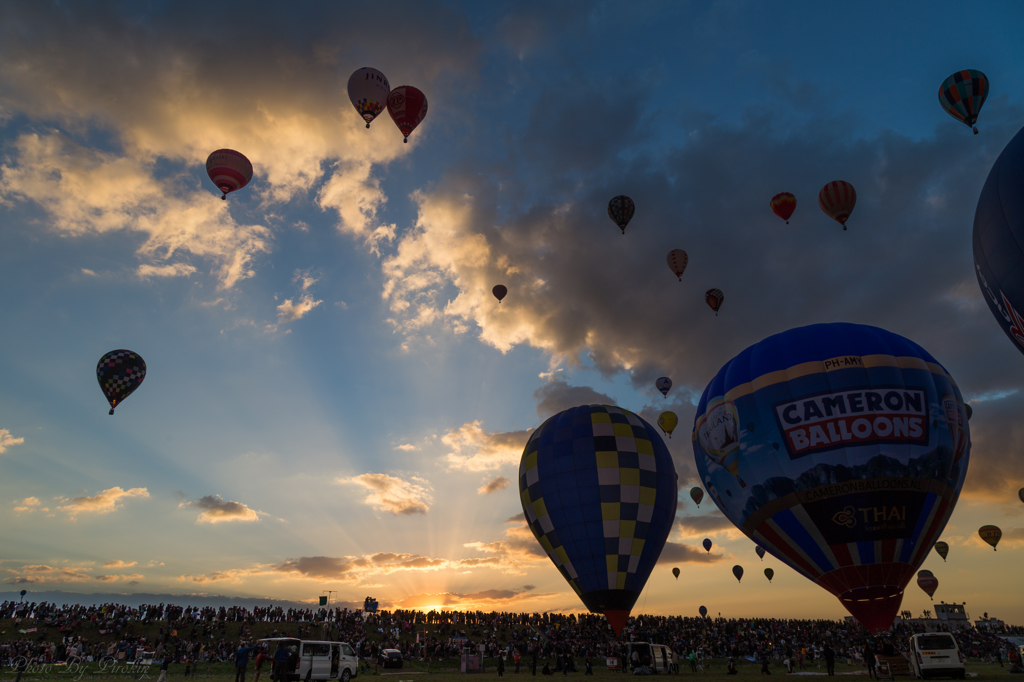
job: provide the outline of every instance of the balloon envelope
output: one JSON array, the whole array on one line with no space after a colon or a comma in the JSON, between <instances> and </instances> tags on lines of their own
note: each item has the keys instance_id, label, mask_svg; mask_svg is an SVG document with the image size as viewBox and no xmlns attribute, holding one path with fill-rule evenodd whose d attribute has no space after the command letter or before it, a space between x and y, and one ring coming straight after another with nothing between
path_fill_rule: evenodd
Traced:
<instances>
[{"instance_id":1,"label":"balloon envelope","mask_svg":"<svg viewBox=\"0 0 1024 682\"><path fill-rule=\"evenodd\" d=\"M427 99L421 91L412 86L399 86L390 92L387 99L388 112L404 137L404 142L408 142L408 138L411 133L425 117L428 108Z\"/></svg>"},{"instance_id":2,"label":"balloon envelope","mask_svg":"<svg viewBox=\"0 0 1024 682\"><path fill-rule=\"evenodd\" d=\"M1018 495L1021 501L1024 502L1024 487L1023 487L1018 491Z\"/></svg>"},{"instance_id":3,"label":"balloon envelope","mask_svg":"<svg viewBox=\"0 0 1024 682\"><path fill-rule=\"evenodd\" d=\"M703 488L698 487L693 487L690 491L690 497L697 504L698 508L703 498L704 494Z\"/></svg>"},{"instance_id":4,"label":"balloon envelope","mask_svg":"<svg viewBox=\"0 0 1024 682\"><path fill-rule=\"evenodd\" d=\"M626 227L634 215L635 211L635 205L632 199L625 195L618 195L610 200L608 206L608 215L616 225L620 227L623 235Z\"/></svg>"},{"instance_id":5,"label":"balloon envelope","mask_svg":"<svg viewBox=\"0 0 1024 682\"><path fill-rule=\"evenodd\" d=\"M672 386L672 382L670 378L666 377L660 377L655 383L656 388L664 395L662 396L667 396L667 394L670 390Z\"/></svg>"},{"instance_id":6,"label":"balloon envelope","mask_svg":"<svg viewBox=\"0 0 1024 682\"><path fill-rule=\"evenodd\" d=\"M724 366L706 388L697 407L692 439L697 469L711 497L727 517L750 538L798 572L830 592L869 630L889 629L898 611L904 590L946 524L956 502L967 470L970 446L968 426L958 418L964 402L953 379L926 351L907 339L875 327L839 323L797 328L768 338L748 348Z\"/></svg>"},{"instance_id":7,"label":"balloon envelope","mask_svg":"<svg viewBox=\"0 0 1024 682\"><path fill-rule=\"evenodd\" d=\"M774 213L788 224L789 219L795 210L797 203L794 195L787 192L777 194L773 197L770 203L771 208Z\"/></svg>"},{"instance_id":8,"label":"balloon envelope","mask_svg":"<svg viewBox=\"0 0 1024 682\"><path fill-rule=\"evenodd\" d=\"M211 180L222 192L222 200L229 193L239 190L250 182L253 175L253 168L251 162L242 154L236 151L228 149L220 149L210 154L206 163L207 172Z\"/></svg>"},{"instance_id":9,"label":"balloon envelope","mask_svg":"<svg viewBox=\"0 0 1024 682\"><path fill-rule=\"evenodd\" d=\"M765 568L764 573L770 583L774 576L774 572L773 569L769 568Z\"/></svg>"},{"instance_id":10,"label":"balloon envelope","mask_svg":"<svg viewBox=\"0 0 1024 682\"><path fill-rule=\"evenodd\" d=\"M940 86L938 95L941 106L951 116L969 127L973 127L989 92L989 80L980 70L968 69L953 73ZM977 135L977 128L973 130Z\"/></svg>"},{"instance_id":11,"label":"balloon envelope","mask_svg":"<svg viewBox=\"0 0 1024 682\"><path fill-rule=\"evenodd\" d=\"M530 528L564 578L591 612L605 614L616 633L620 633L664 546L675 517L677 479L671 455L655 428L633 413L615 406L587 405L568 409L551 417L532 433L522 455L519 473L519 490L523 508Z\"/></svg>"},{"instance_id":12,"label":"balloon envelope","mask_svg":"<svg viewBox=\"0 0 1024 682\"><path fill-rule=\"evenodd\" d=\"M819 193L819 206L827 215L841 224L846 231L846 223L856 204L856 192L852 185L844 181L834 181L825 185Z\"/></svg>"},{"instance_id":13,"label":"balloon envelope","mask_svg":"<svg viewBox=\"0 0 1024 682\"><path fill-rule=\"evenodd\" d=\"M937 554L939 554L944 561L945 561L949 551L949 545L943 541L939 541L934 544L934 548Z\"/></svg>"},{"instance_id":14,"label":"balloon envelope","mask_svg":"<svg viewBox=\"0 0 1024 682\"><path fill-rule=\"evenodd\" d=\"M762 561L765 554L766 553L764 548L760 546L756 546L755 550L757 554Z\"/></svg>"},{"instance_id":15,"label":"balloon envelope","mask_svg":"<svg viewBox=\"0 0 1024 682\"><path fill-rule=\"evenodd\" d=\"M705 538L702 543L703 546L705 550L709 553L711 549L713 544L711 540L707 538Z\"/></svg>"},{"instance_id":16,"label":"balloon envelope","mask_svg":"<svg viewBox=\"0 0 1024 682\"><path fill-rule=\"evenodd\" d=\"M708 612L707 608L704 605L700 606L698 610L701 617L706 617Z\"/></svg>"},{"instance_id":17,"label":"balloon envelope","mask_svg":"<svg viewBox=\"0 0 1024 682\"><path fill-rule=\"evenodd\" d=\"M366 121L366 127L370 128L370 122L386 108L391 86L384 74L377 70L366 66L357 70L351 75L347 85L347 90L352 104L361 117Z\"/></svg>"},{"instance_id":18,"label":"balloon envelope","mask_svg":"<svg viewBox=\"0 0 1024 682\"><path fill-rule=\"evenodd\" d=\"M741 579L743 574L743 567L737 565L732 568L733 575L737 578L738 582L742 580Z\"/></svg>"},{"instance_id":19,"label":"balloon envelope","mask_svg":"<svg viewBox=\"0 0 1024 682\"><path fill-rule=\"evenodd\" d=\"M997 322L1019 351L1024 352L1024 278L1019 275L1024 265L1024 193L1019 190L1024 184L1024 127L1007 145L995 162L982 189L975 214L973 232L973 251L977 278L987 304Z\"/></svg>"},{"instance_id":20,"label":"balloon envelope","mask_svg":"<svg viewBox=\"0 0 1024 682\"><path fill-rule=\"evenodd\" d=\"M984 525L978 531L980 538L993 547L994 551L1001 537L1002 533L999 527L992 525Z\"/></svg>"},{"instance_id":21,"label":"balloon envelope","mask_svg":"<svg viewBox=\"0 0 1024 682\"><path fill-rule=\"evenodd\" d=\"M104 354L99 361L96 369L98 382L111 408L109 414L114 415L114 408L122 402L140 386L146 375L146 363L138 354L126 349L117 349Z\"/></svg>"},{"instance_id":22,"label":"balloon envelope","mask_svg":"<svg viewBox=\"0 0 1024 682\"><path fill-rule=\"evenodd\" d=\"M660 414L657 421L660 428L671 438L672 433L678 424L678 417L674 412L666 411Z\"/></svg>"},{"instance_id":23,"label":"balloon envelope","mask_svg":"<svg viewBox=\"0 0 1024 682\"><path fill-rule=\"evenodd\" d=\"M705 301L710 308L717 313L724 301L724 294L720 289L712 288L707 291L705 295Z\"/></svg>"},{"instance_id":24,"label":"balloon envelope","mask_svg":"<svg viewBox=\"0 0 1024 682\"><path fill-rule=\"evenodd\" d=\"M687 267L688 261L688 255L683 249L674 249L668 253L667 262L669 268L678 278L681 282L681 276Z\"/></svg>"},{"instance_id":25,"label":"balloon envelope","mask_svg":"<svg viewBox=\"0 0 1024 682\"><path fill-rule=\"evenodd\" d=\"M672 568L672 573L677 580L680 574L680 569L677 567Z\"/></svg>"},{"instance_id":26,"label":"balloon envelope","mask_svg":"<svg viewBox=\"0 0 1024 682\"><path fill-rule=\"evenodd\" d=\"M507 294L507 289L504 285L495 285L492 289L492 293L497 299L500 303Z\"/></svg>"},{"instance_id":27,"label":"balloon envelope","mask_svg":"<svg viewBox=\"0 0 1024 682\"><path fill-rule=\"evenodd\" d=\"M928 571L922 571L918 573L917 585L932 598L938 586L938 580Z\"/></svg>"}]
</instances>

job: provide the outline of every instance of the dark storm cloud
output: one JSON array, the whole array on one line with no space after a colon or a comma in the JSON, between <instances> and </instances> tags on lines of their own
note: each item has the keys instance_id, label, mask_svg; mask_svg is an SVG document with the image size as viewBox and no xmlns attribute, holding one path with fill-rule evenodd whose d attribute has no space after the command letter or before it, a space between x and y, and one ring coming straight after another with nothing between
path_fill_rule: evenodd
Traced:
<instances>
[{"instance_id":1,"label":"dark storm cloud","mask_svg":"<svg viewBox=\"0 0 1024 682\"><path fill-rule=\"evenodd\" d=\"M1005 501L1009 504L1018 504L1017 491L1024 486L1024 425L1021 421L1021 416L1024 412L1024 393L1018 392L1001 398L985 400L972 403L973 413L970 423L972 444L970 465L964 487L964 495L985 497L995 501Z\"/></svg>"},{"instance_id":2,"label":"dark storm cloud","mask_svg":"<svg viewBox=\"0 0 1024 682\"><path fill-rule=\"evenodd\" d=\"M562 379L555 378L550 380L534 392L534 398L538 401L537 414L542 422L549 417L571 407L594 404L615 405L614 399L587 386L572 386Z\"/></svg>"}]
</instances>

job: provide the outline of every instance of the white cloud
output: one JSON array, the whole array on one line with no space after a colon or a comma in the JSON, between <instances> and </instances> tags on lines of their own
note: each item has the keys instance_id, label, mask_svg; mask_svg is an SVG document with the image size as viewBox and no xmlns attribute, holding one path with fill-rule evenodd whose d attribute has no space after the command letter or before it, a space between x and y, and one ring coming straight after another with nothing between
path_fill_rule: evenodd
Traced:
<instances>
[{"instance_id":1,"label":"white cloud","mask_svg":"<svg viewBox=\"0 0 1024 682\"><path fill-rule=\"evenodd\" d=\"M364 501L368 505L377 510L399 515L426 514L433 499L426 487L382 473L368 473L348 478L339 478L335 481L340 484L352 484L360 486L369 491Z\"/></svg>"},{"instance_id":2,"label":"white cloud","mask_svg":"<svg viewBox=\"0 0 1024 682\"><path fill-rule=\"evenodd\" d=\"M477 490L479 495L490 494L506 488L510 484L510 479L504 476L499 476L486 483Z\"/></svg>"},{"instance_id":3,"label":"white cloud","mask_svg":"<svg viewBox=\"0 0 1024 682\"><path fill-rule=\"evenodd\" d=\"M21 444L25 441L23 437L14 438L7 429L0 429L0 453L4 453L8 447Z\"/></svg>"},{"instance_id":4,"label":"white cloud","mask_svg":"<svg viewBox=\"0 0 1024 682\"><path fill-rule=\"evenodd\" d=\"M506 465L518 464L529 435L529 430L510 432L485 432L481 421L473 421L449 431L441 438L442 442L454 450L446 455L446 460L451 468L473 471L483 471L496 469Z\"/></svg>"},{"instance_id":5,"label":"white cloud","mask_svg":"<svg viewBox=\"0 0 1024 682\"><path fill-rule=\"evenodd\" d=\"M278 323L287 323L296 321L302 318L311 311L323 302L320 300L315 300L310 294L302 294L294 303L291 299L287 299L277 306L278 319Z\"/></svg>"},{"instance_id":6,"label":"white cloud","mask_svg":"<svg viewBox=\"0 0 1024 682\"><path fill-rule=\"evenodd\" d=\"M113 487L100 492L94 496L87 496L72 498L59 498L64 503L57 508L68 513L69 517L73 520L81 513L109 513L119 508L122 500L135 497L144 498L150 497L148 490L144 488L134 488L127 490L117 487Z\"/></svg>"},{"instance_id":7,"label":"white cloud","mask_svg":"<svg viewBox=\"0 0 1024 682\"><path fill-rule=\"evenodd\" d=\"M137 275L144 280L153 277L175 277L188 276L196 272L196 268L190 264L180 263L159 265L143 264L136 269Z\"/></svg>"},{"instance_id":8,"label":"white cloud","mask_svg":"<svg viewBox=\"0 0 1024 682\"><path fill-rule=\"evenodd\" d=\"M254 522L259 520L259 513L243 504L233 501L225 501L218 495L208 495L194 501L179 503L179 508L190 507L201 509L203 511L198 515L196 523L200 524L205 523L211 524L236 521L247 522Z\"/></svg>"}]
</instances>

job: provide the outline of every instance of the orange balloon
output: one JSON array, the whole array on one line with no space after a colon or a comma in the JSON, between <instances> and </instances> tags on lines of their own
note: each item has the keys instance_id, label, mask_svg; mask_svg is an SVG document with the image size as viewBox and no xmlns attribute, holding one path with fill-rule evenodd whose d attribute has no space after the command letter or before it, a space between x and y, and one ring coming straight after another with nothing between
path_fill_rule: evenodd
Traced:
<instances>
[{"instance_id":1,"label":"orange balloon","mask_svg":"<svg viewBox=\"0 0 1024 682\"><path fill-rule=\"evenodd\" d=\"M797 203L795 196L787 192L777 194L773 197L770 203L771 208L774 213L788 224L790 218L795 210Z\"/></svg>"},{"instance_id":2,"label":"orange balloon","mask_svg":"<svg viewBox=\"0 0 1024 682\"><path fill-rule=\"evenodd\" d=\"M819 205L826 214L841 224L846 231L846 223L855 206L857 197L854 187L845 181L834 181L825 185L819 193Z\"/></svg>"}]
</instances>

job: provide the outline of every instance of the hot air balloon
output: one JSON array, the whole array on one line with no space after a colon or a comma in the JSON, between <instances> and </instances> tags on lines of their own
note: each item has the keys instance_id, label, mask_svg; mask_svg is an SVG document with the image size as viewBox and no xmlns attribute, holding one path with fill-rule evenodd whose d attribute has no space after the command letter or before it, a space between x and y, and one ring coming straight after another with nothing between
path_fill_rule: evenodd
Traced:
<instances>
[{"instance_id":1,"label":"hot air balloon","mask_svg":"<svg viewBox=\"0 0 1024 682\"><path fill-rule=\"evenodd\" d=\"M634 215L635 211L635 205L633 201L630 197L623 195L614 196L609 202L608 207L608 215L616 225L620 227L623 235L626 227Z\"/></svg>"},{"instance_id":2,"label":"hot air balloon","mask_svg":"<svg viewBox=\"0 0 1024 682\"><path fill-rule=\"evenodd\" d=\"M1018 495L1021 501L1024 502L1024 487L1023 487L1018 491Z\"/></svg>"},{"instance_id":3,"label":"hot air balloon","mask_svg":"<svg viewBox=\"0 0 1024 682\"><path fill-rule=\"evenodd\" d=\"M697 486L691 488L690 492L690 496L693 501L697 504L698 508L702 500L704 495L704 490Z\"/></svg>"},{"instance_id":4,"label":"hot air balloon","mask_svg":"<svg viewBox=\"0 0 1024 682\"><path fill-rule=\"evenodd\" d=\"M876 327L839 323L796 328L770 337L750 347L727 363L705 389L696 411L692 440L699 477L719 492L712 498L726 516L760 547L833 594L869 630L888 629L897 615L904 591L945 526L959 496L969 462L969 431L964 452L957 454L947 403L963 404L957 384L932 356L910 340ZM754 430L740 428L740 424L755 423Z\"/></svg>"},{"instance_id":5,"label":"hot air balloon","mask_svg":"<svg viewBox=\"0 0 1024 682\"><path fill-rule=\"evenodd\" d=\"M492 293L498 301L500 303L507 294L507 289L504 285L495 285L492 289Z\"/></svg>"},{"instance_id":6,"label":"hot air balloon","mask_svg":"<svg viewBox=\"0 0 1024 682\"><path fill-rule=\"evenodd\" d=\"M706 607L702 605L702 606L699 607L698 611L701 617L703 618L707 616L708 611Z\"/></svg>"},{"instance_id":7,"label":"hot air balloon","mask_svg":"<svg viewBox=\"0 0 1024 682\"><path fill-rule=\"evenodd\" d=\"M658 390L666 397L672 386L672 382L670 378L666 377L661 377L656 380L655 385Z\"/></svg>"},{"instance_id":8,"label":"hot air balloon","mask_svg":"<svg viewBox=\"0 0 1024 682\"><path fill-rule=\"evenodd\" d=\"M370 128L370 122L386 108L391 86L384 74L373 68L365 67L357 70L350 76L347 87L350 100L357 111L366 122L366 128Z\"/></svg>"},{"instance_id":9,"label":"hot air balloon","mask_svg":"<svg viewBox=\"0 0 1024 682\"><path fill-rule=\"evenodd\" d=\"M825 185L819 193L818 201L821 208L827 215L838 222L843 226L843 230L847 230L846 223L856 204L856 191L852 185L844 181L834 181Z\"/></svg>"},{"instance_id":10,"label":"hot air balloon","mask_svg":"<svg viewBox=\"0 0 1024 682\"><path fill-rule=\"evenodd\" d=\"M757 554L762 561L765 554L766 553L764 548L758 545L755 550Z\"/></svg>"},{"instance_id":11,"label":"hot air balloon","mask_svg":"<svg viewBox=\"0 0 1024 682\"><path fill-rule=\"evenodd\" d=\"M774 576L774 572L772 568L765 568L764 571L765 576L766 576L770 583L771 583L772 580Z\"/></svg>"},{"instance_id":12,"label":"hot air balloon","mask_svg":"<svg viewBox=\"0 0 1024 682\"><path fill-rule=\"evenodd\" d=\"M939 554L945 562L949 551L949 545L943 541L939 541L934 544L934 548L937 554Z\"/></svg>"},{"instance_id":13,"label":"hot air balloon","mask_svg":"<svg viewBox=\"0 0 1024 682\"><path fill-rule=\"evenodd\" d=\"M787 192L777 194L773 197L770 203L771 208L774 213L788 224L789 219L795 210L797 203L794 195Z\"/></svg>"},{"instance_id":14,"label":"hot air balloon","mask_svg":"<svg viewBox=\"0 0 1024 682\"><path fill-rule=\"evenodd\" d=\"M981 192L974 219L973 248L976 274L985 299L994 317L1019 351L1024 353L1024 302L1024 279L1019 275L1024 263L1024 223L1020 217L1024 212L1024 194L1018 190L1024 185L1024 129L1021 129L1004 149L993 165Z\"/></svg>"},{"instance_id":15,"label":"hot air balloon","mask_svg":"<svg viewBox=\"0 0 1024 682\"><path fill-rule=\"evenodd\" d=\"M680 570L677 566L672 569L673 576L678 580L678 578L680 574Z\"/></svg>"},{"instance_id":16,"label":"hot air balloon","mask_svg":"<svg viewBox=\"0 0 1024 682\"><path fill-rule=\"evenodd\" d=\"M952 117L973 128L974 134L978 134L978 129L974 125L989 92L989 79L980 71L972 69L966 69L955 73L948 77L940 86L938 95L941 106Z\"/></svg>"},{"instance_id":17,"label":"hot air balloon","mask_svg":"<svg viewBox=\"0 0 1024 682\"><path fill-rule=\"evenodd\" d=\"M666 411L660 414L657 421L659 427L671 438L672 433L678 424L678 417L674 412Z\"/></svg>"},{"instance_id":18,"label":"hot air balloon","mask_svg":"<svg viewBox=\"0 0 1024 682\"><path fill-rule=\"evenodd\" d=\"M110 406L109 414L114 415L114 408L122 402L140 386L146 375L146 363L138 354L126 349L119 349L108 352L102 356L97 365L97 380Z\"/></svg>"},{"instance_id":19,"label":"hot air balloon","mask_svg":"<svg viewBox=\"0 0 1024 682\"><path fill-rule=\"evenodd\" d=\"M706 538L705 538L702 543L704 549L709 553L713 543L710 539Z\"/></svg>"},{"instance_id":20,"label":"hot air balloon","mask_svg":"<svg viewBox=\"0 0 1024 682\"><path fill-rule=\"evenodd\" d=\"M390 92L387 99L387 110L404 137L404 142L408 143L408 137L425 117L428 108L427 99L421 91L412 86L399 86Z\"/></svg>"},{"instance_id":21,"label":"hot air balloon","mask_svg":"<svg viewBox=\"0 0 1024 682\"><path fill-rule=\"evenodd\" d=\"M984 525L978 531L980 538L993 547L994 551L996 550L996 546L1001 538L1002 533L1000 528L993 525Z\"/></svg>"},{"instance_id":22,"label":"hot air balloon","mask_svg":"<svg viewBox=\"0 0 1024 682\"><path fill-rule=\"evenodd\" d=\"M678 278L681 282L681 276L684 272L688 263L688 255L683 249L674 249L668 253L667 262L669 268Z\"/></svg>"},{"instance_id":23,"label":"hot air balloon","mask_svg":"<svg viewBox=\"0 0 1024 682\"><path fill-rule=\"evenodd\" d=\"M965 402L964 406L967 418L969 420L972 418L973 414L973 409L970 403Z\"/></svg>"},{"instance_id":24,"label":"hot air balloon","mask_svg":"<svg viewBox=\"0 0 1024 682\"><path fill-rule=\"evenodd\" d=\"M710 308L717 314L724 300L724 295L722 291L713 287L707 291L705 295L705 301Z\"/></svg>"},{"instance_id":25,"label":"hot air balloon","mask_svg":"<svg viewBox=\"0 0 1024 682\"><path fill-rule=\"evenodd\" d=\"M571 408L549 418L531 434L520 462L519 489L523 509L530 528L557 568L592 613L604 613L615 632L619 634L656 563L675 520L677 478L670 453L654 427L632 412L613 406L590 405Z\"/></svg>"},{"instance_id":26,"label":"hot air balloon","mask_svg":"<svg viewBox=\"0 0 1024 682\"><path fill-rule=\"evenodd\" d=\"M917 582L918 586L932 598L938 586L938 579L929 571L923 570L918 572Z\"/></svg>"},{"instance_id":27,"label":"hot air balloon","mask_svg":"<svg viewBox=\"0 0 1024 682\"><path fill-rule=\"evenodd\" d=\"M239 190L250 182L253 174L253 167L249 160L242 154L236 151L228 149L220 149L210 154L206 162L207 173L212 181L222 192L222 200L226 199L228 193Z\"/></svg>"},{"instance_id":28,"label":"hot air balloon","mask_svg":"<svg viewBox=\"0 0 1024 682\"><path fill-rule=\"evenodd\" d=\"M732 569L733 574L737 579L740 583L743 573L743 569L740 565L735 565Z\"/></svg>"}]
</instances>

